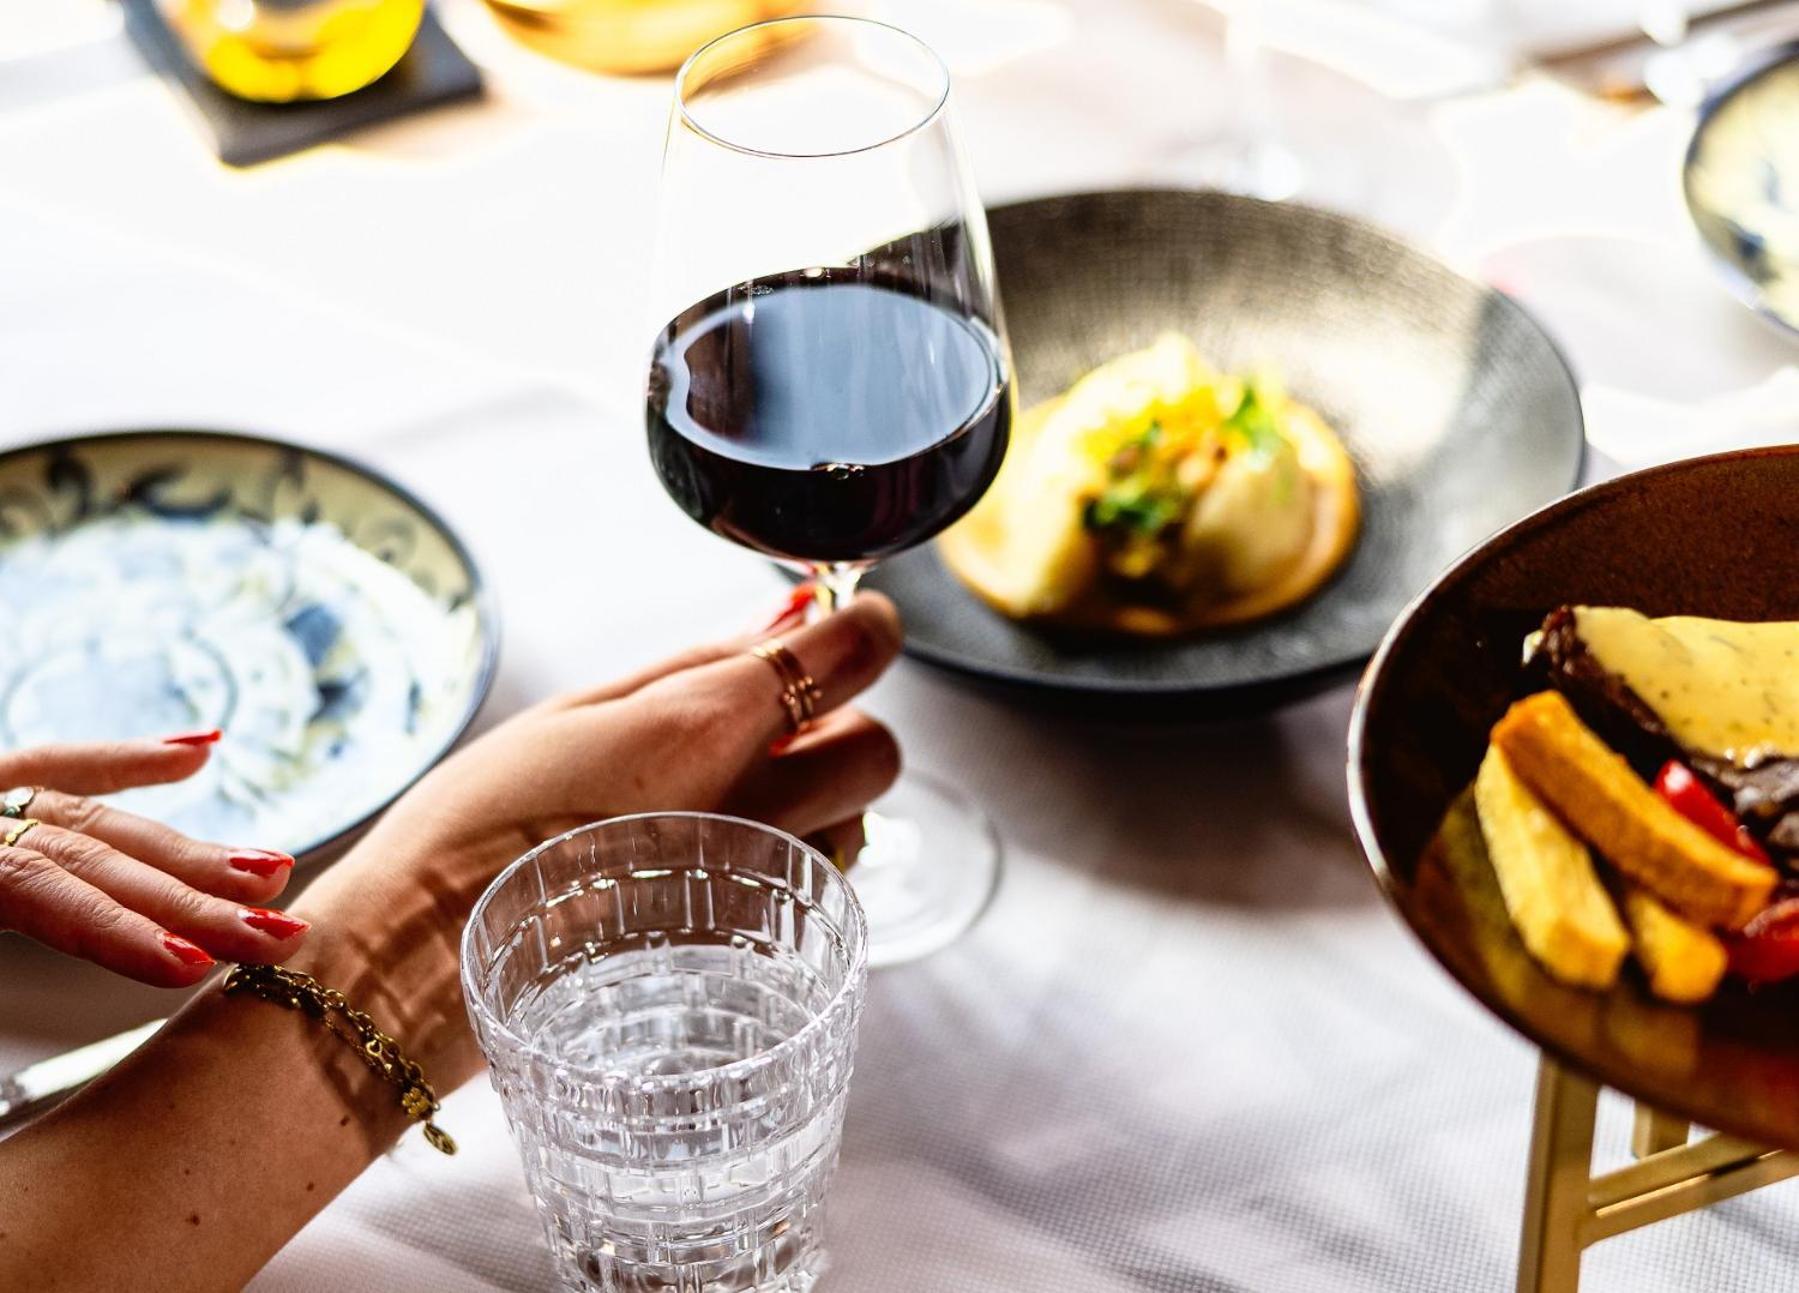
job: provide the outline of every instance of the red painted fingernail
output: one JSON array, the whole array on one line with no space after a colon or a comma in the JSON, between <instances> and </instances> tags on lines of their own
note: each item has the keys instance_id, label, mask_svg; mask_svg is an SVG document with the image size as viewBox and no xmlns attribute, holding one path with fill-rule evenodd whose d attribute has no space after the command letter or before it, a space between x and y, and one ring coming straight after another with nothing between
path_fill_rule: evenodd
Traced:
<instances>
[{"instance_id":1,"label":"red painted fingernail","mask_svg":"<svg viewBox=\"0 0 1799 1293\"><path fill-rule=\"evenodd\" d=\"M768 753L772 756L778 756L785 752L796 738L797 733L788 733L780 736L771 741L768 747Z\"/></svg>"},{"instance_id":2,"label":"red painted fingernail","mask_svg":"<svg viewBox=\"0 0 1799 1293\"><path fill-rule=\"evenodd\" d=\"M266 878L280 870L294 865L294 858L286 854L269 850L246 849L231 853L227 861L232 868Z\"/></svg>"},{"instance_id":3,"label":"red painted fingernail","mask_svg":"<svg viewBox=\"0 0 1799 1293\"><path fill-rule=\"evenodd\" d=\"M164 744L194 747L212 746L221 739L222 732L219 728L173 735L163 738Z\"/></svg>"},{"instance_id":4,"label":"red painted fingernail","mask_svg":"<svg viewBox=\"0 0 1799 1293\"><path fill-rule=\"evenodd\" d=\"M816 593L815 585L811 580L800 584L795 588L774 618L762 628L761 632L769 632L796 624L802 620L815 599Z\"/></svg>"},{"instance_id":5,"label":"red painted fingernail","mask_svg":"<svg viewBox=\"0 0 1799 1293\"><path fill-rule=\"evenodd\" d=\"M292 939L310 928L309 923L278 911L256 907L239 908L239 917L250 927L279 940Z\"/></svg>"},{"instance_id":6,"label":"red painted fingernail","mask_svg":"<svg viewBox=\"0 0 1799 1293\"><path fill-rule=\"evenodd\" d=\"M161 942L167 950L185 964L192 966L209 966L215 963L214 958L203 949L189 941L164 930L161 934Z\"/></svg>"}]
</instances>

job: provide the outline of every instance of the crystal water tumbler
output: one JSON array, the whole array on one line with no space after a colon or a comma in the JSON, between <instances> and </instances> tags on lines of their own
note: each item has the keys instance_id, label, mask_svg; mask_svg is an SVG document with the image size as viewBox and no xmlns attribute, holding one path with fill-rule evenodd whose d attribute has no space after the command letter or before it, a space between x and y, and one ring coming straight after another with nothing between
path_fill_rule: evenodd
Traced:
<instances>
[{"instance_id":1,"label":"crystal water tumbler","mask_svg":"<svg viewBox=\"0 0 1799 1293\"><path fill-rule=\"evenodd\" d=\"M462 975L469 1011L512 1130L566 1289L626 1293L799 1293L812 1287L822 1266L821 1224L826 1188L837 1155L866 976L866 926L849 884L822 855L786 834L749 821L701 814L655 814L593 823L539 846L503 871L476 906L462 941Z\"/></svg>"}]
</instances>

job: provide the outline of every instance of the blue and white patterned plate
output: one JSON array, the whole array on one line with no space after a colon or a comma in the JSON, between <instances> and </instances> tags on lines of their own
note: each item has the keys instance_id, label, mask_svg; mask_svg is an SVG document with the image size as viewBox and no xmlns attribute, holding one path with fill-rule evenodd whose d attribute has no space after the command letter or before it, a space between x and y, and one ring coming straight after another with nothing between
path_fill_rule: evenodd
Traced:
<instances>
[{"instance_id":1,"label":"blue and white patterned plate","mask_svg":"<svg viewBox=\"0 0 1799 1293\"><path fill-rule=\"evenodd\" d=\"M55 441L0 455L0 748L221 728L225 734L202 773L184 783L125 792L116 802L202 838L309 855L362 826L442 756L467 728L489 687L497 659L498 621L491 599L467 550L436 515L396 484L334 455L273 440L216 432L140 431Z\"/></svg>"},{"instance_id":2,"label":"blue and white patterned plate","mask_svg":"<svg viewBox=\"0 0 1799 1293\"><path fill-rule=\"evenodd\" d=\"M1792 335L1799 335L1799 41L1765 52L1709 99L1703 109L1685 160L1683 179L1686 201L1694 223L1735 294Z\"/></svg>"}]
</instances>

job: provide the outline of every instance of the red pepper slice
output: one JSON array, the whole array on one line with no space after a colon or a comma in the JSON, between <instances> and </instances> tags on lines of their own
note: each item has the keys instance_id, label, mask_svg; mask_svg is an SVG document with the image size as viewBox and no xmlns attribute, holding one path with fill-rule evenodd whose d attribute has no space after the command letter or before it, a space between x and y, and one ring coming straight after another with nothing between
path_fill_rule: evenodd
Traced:
<instances>
[{"instance_id":1,"label":"red pepper slice","mask_svg":"<svg viewBox=\"0 0 1799 1293\"><path fill-rule=\"evenodd\" d=\"M1772 905L1752 918L1740 934L1726 937L1730 972L1752 983L1771 983L1799 975L1799 899L1786 899Z\"/></svg>"},{"instance_id":2,"label":"red pepper slice","mask_svg":"<svg viewBox=\"0 0 1799 1293\"><path fill-rule=\"evenodd\" d=\"M1741 854L1764 864L1772 865L1770 857L1729 809L1713 795L1688 767L1677 761L1669 761L1661 769L1654 784L1655 791L1678 812L1710 835Z\"/></svg>"}]
</instances>

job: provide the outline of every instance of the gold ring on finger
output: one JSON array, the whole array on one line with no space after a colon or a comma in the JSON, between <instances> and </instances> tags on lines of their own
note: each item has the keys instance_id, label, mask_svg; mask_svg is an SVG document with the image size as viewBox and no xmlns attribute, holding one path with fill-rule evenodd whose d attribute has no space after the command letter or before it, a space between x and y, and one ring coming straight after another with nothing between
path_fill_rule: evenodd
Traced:
<instances>
[{"instance_id":1,"label":"gold ring on finger","mask_svg":"<svg viewBox=\"0 0 1799 1293\"><path fill-rule=\"evenodd\" d=\"M42 787L18 786L5 791L0 797L0 818L19 819L24 817L36 796L40 793Z\"/></svg>"},{"instance_id":2,"label":"gold ring on finger","mask_svg":"<svg viewBox=\"0 0 1799 1293\"><path fill-rule=\"evenodd\" d=\"M810 722L823 698L822 691L791 650L780 639L770 639L752 648L751 654L769 664L783 684L779 700L787 715L791 730L797 732Z\"/></svg>"},{"instance_id":3,"label":"gold ring on finger","mask_svg":"<svg viewBox=\"0 0 1799 1293\"><path fill-rule=\"evenodd\" d=\"M14 847L29 833L42 823L37 819L31 818L25 818L6 832L4 836L0 838L0 845L9 848Z\"/></svg>"}]
</instances>

